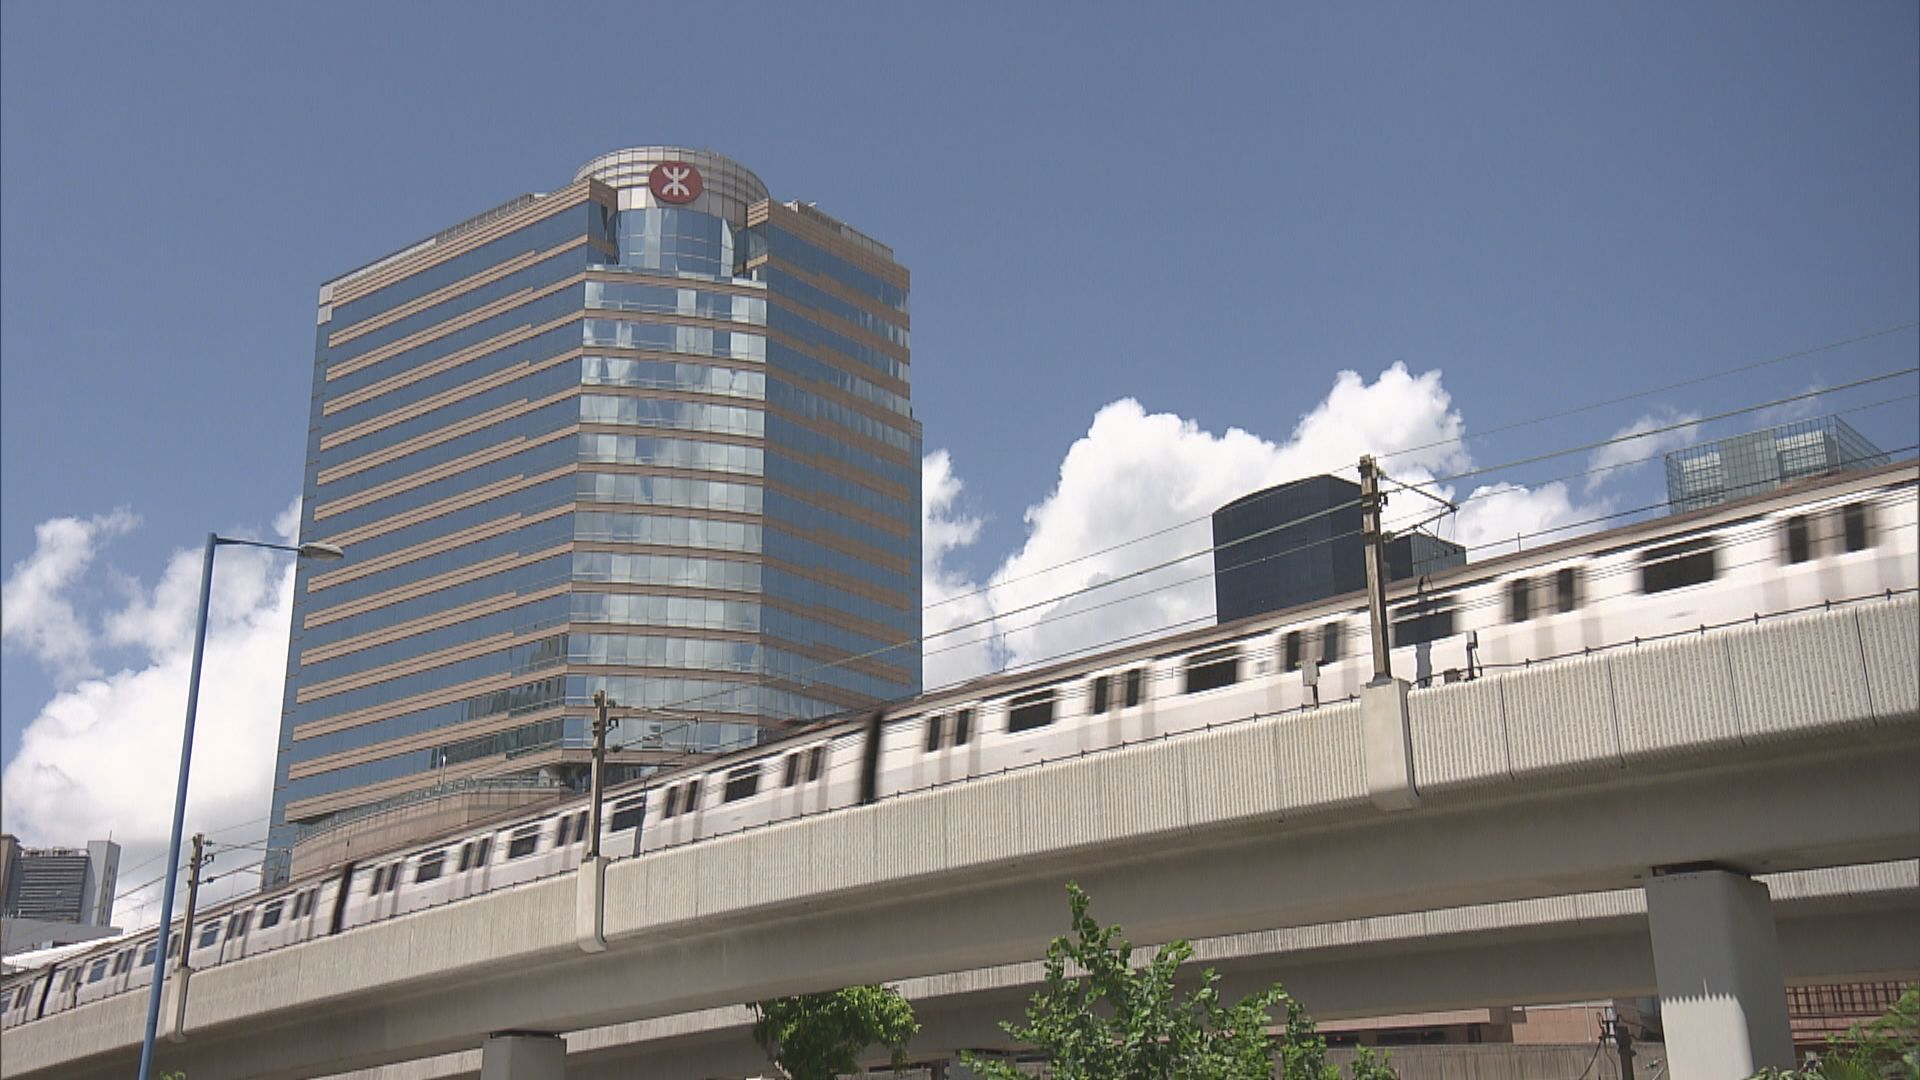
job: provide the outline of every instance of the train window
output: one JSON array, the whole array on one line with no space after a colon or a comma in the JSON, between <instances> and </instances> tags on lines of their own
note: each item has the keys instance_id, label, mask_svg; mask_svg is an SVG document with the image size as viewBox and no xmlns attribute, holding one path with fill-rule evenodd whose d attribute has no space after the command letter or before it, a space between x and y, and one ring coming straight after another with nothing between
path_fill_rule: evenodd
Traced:
<instances>
[{"instance_id":1,"label":"train window","mask_svg":"<svg viewBox=\"0 0 1920 1080\"><path fill-rule=\"evenodd\" d=\"M383 867L376 869L368 891L369 896L380 894L385 882L386 869Z\"/></svg>"},{"instance_id":2,"label":"train window","mask_svg":"<svg viewBox=\"0 0 1920 1080\"><path fill-rule=\"evenodd\" d=\"M312 913L315 904L316 890L308 890L295 898L294 918L304 917Z\"/></svg>"},{"instance_id":3,"label":"train window","mask_svg":"<svg viewBox=\"0 0 1920 1080\"><path fill-rule=\"evenodd\" d=\"M470 841L469 843L462 845L457 872L466 872L471 866L473 850L473 845Z\"/></svg>"},{"instance_id":4,"label":"train window","mask_svg":"<svg viewBox=\"0 0 1920 1080\"><path fill-rule=\"evenodd\" d=\"M1712 537L1700 537L1648 550L1641 555L1641 592L1651 594L1714 581L1718 572L1716 545Z\"/></svg>"},{"instance_id":5,"label":"train window","mask_svg":"<svg viewBox=\"0 0 1920 1080\"><path fill-rule=\"evenodd\" d=\"M415 883L421 883L430 882L440 877L443 871L446 857L444 851L421 857L417 865L415 873Z\"/></svg>"},{"instance_id":6,"label":"train window","mask_svg":"<svg viewBox=\"0 0 1920 1080\"><path fill-rule=\"evenodd\" d=\"M824 745L812 748L809 752L807 775L807 780L811 782L819 780L822 776L824 768L826 749Z\"/></svg>"},{"instance_id":7,"label":"train window","mask_svg":"<svg viewBox=\"0 0 1920 1080\"><path fill-rule=\"evenodd\" d=\"M682 811L684 813L693 813L699 805L701 779L695 778L685 785L684 805Z\"/></svg>"},{"instance_id":8,"label":"train window","mask_svg":"<svg viewBox=\"0 0 1920 1080\"><path fill-rule=\"evenodd\" d=\"M927 716L924 722L926 731L924 751L929 753L939 750L942 744L944 719L942 715L935 714Z\"/></svg>"},{"instance_id":9,"label":"train window","mask_svg":"<svg viewBox=\"0 0 1920 1080\"><path fill-rule=\"evenodd\" d=\"M144 945L139 963L141 967L149 967L153 964L157 947L157 939L148 942Z\"/></svg>"},{"instance_id":10,"label":"train window","mask_svg":"<svg viewBox=\"0 0 1920 1080\"><path fill-rule=\"evenodd\" d=\"M680 793L678 787L668 787L666 791L666 800L663 810L662 818L673 818L678 812L679 797Z\"/></svg>"},{"instance_id":11,"label":"train window","mask_svg":"<svg viewBox=\"0 0 1920 1080\"><path fill-rule=\"evenodd\" d=\"M1289 672L1299 670L1304 656L1304 635L1302 631L1294 630L1286 633L1283 639L1284 670Z\"/></svg>"},{"instance_id":12,"label":"train window","mask_svg":"<svg viewBox=\"0 0 1920 1080\"><path fill-rule=\"evenodd\" d=\"M791 787L798 783L799 775L800 752L789 752L785 757L783 771L783 787Z\"/></svg>"},{"instance_id":13,"label":"train window","mask_svg":"<svg viewBox=\"0 0 1920 1080\"><path fill-rule=\"evenodd\" d=\"M1194 655L1188 660L1185 671L1185 692L1191 694L1233 685L1238 681L1238 652L1235 647Z\"/></svg>"},{"instance_id":14,"label":"train window","mask_svg":"<svg viewBox=\"0 0 1920 1080\"><path fill-rule=\"evenodd\" d=\"M475 868L483 867L488 864L491 845L491 837L485 837L480 840L476 849L475 858Z\"/></svg>"},{"instance_id":15,"label":"train window","mask_svg":"<svg viewBox=\"0 0 1920 1080\"><path fill-rule=\"evenodd\" d=\"M392 865L389 869L386 886L388 892L397 891L402 882L402 878L405 865L404 861Z\"/></svg>"},{"instance_id":16,"label":"train window","mask_svg":"<svg viewBox=\"0 0 1920 1080\"><path fill-rule=\"evenodd\" d=\"M615 804L613 813L610 820L611 831L616 833L640 826L643 820L645 807L645 795L637 798L625 800Z\"/></svg>"},{"instance_id":17,"label":"train window","mask_svg":"<svg viewBox=\"0 0 1920 1080\"><path fill-rule=\"evenodd\" d=\"M536 853L539 845L539 834L537 830L528 830L515 834L510 838L507 857L510 861Z\"/></svg>"},{"instance_id":18,"label":"train window","mask_svg":"<svg viewBox=\"0 0 1920 1080\"><path fill-rule=\"evenodd\" d=\"M1008 733L1018 733L1050 725L1055 720L1055 695L1051 688L1012 698L1009 706Z\"/></svg>"},{"instance_id":19,"label":"train window","mask_svg":"<svg viewBox=\"0 0 1920 1080\"><path fill-rule=\"evenodd\" d=\"M1811 556L1811 540L1808 519L1805 515L1794 515L1787 520L1785 530L1785 559L1790 564L1796 564L1808 561Z\"/></svg>"},{"instance_id":20,"label":"train window","mask_svg":"<svg viewBox=\"0 0 1920 1080\"><path fill-rule=\"evenodd\" d=\"M1562 614L1569 613L1577 609L1579 601L1578 592L1579 577L1577 568L1567 567L1559 570L1554 574L1556 613Z\"/></svg>"},{"instance_id":21,"label":"train window","mask_svg":"<svg viewBox=\"0 0 1920 1080\"><path fill-rule=\"evenodd\" d=\"M571 834L571 817L563 816L557 821L555 847L562 848L567 847Z\"/></svg>"},{"instance_id":22,"label":"train window","mask_svg":"<svg viewBox=\"0 0 1920 1080\"><path fill-rule=\"evenodd\" d=\"M761 763L755 763L735 769L728 773L723 790L723 803L730 803L753 797L758 791L762 768Z\"/></svg>"},{"instance_id":23,"label":"train window","mask_svg":"<svg viewBox=\"0 0 1920 1080\"><path fill-rule=\"evenodd\" d=\"M181 949L181 935L177 934L169 934L168 939L168 956L170 960L178 957Z\"/></svg>"},{"instance_id":24,"label":"train window","mask_svg":"<svg viewBox=\"0 0 1920 1080\"><path fill-rule=\"evenodd\" d=\"M1857 552L1869 547L1869 532L1868 509L1866 504L1857 502L1846 505L1842 510L1843 539L1845 552Z\"/></svg>"},{"instance_id":25,"label":"train window","mask_svg":"<svg viewBox=\"0 0 1920 1080\"><path fill-rule=\"evenodd\" d=\"M1134 707L1140 705L1143 699L1144 684L1142 668L1135 668L1126 672L1124 676L1124 707Z\"/></svg>"},{"instance_id":26,"label":"train window","mask_svg":"<svg viewBox=\"0 0 1920 1080\"><path fill-rule=\"evenodd\" d=\"M1395 612L1397 619L1391 624L1392 647L1414 646L1429 643L1455 634L1455 608L1450 597L1436 598L1405 606Z\"/></svg>"},{"instance_id":27,"label":"train window","mask_svg":"<svg viewBox=\"0 0 1920 1080\"><path fill-rule=\"evenodd\" d=\"M1098 676L1091 683L1091 702L1090 711L1094 714L1099 714L1107 711L1111 702L1111 684L1112 680L1110 676Z\"/></svg>"},{"instance_id":28,"label":"train window","mask_svg":"<svg viewBox=\"0 0 1920 1080\"><path fill-rule=\"evenodd\" d=\"M87 980L89 984L100 981L106 975L110 962L111 957L102 957L94 962L89 970Z\"/></svg>"},{"instance_id":29,"label":"train window","mask_svg":"<svg viewBox=\"0 0 1920 1080\"><path fill-rule=\"evenodd\" d=\"M281 921L284 909L284 900L276 900L265 905L262 910L261 929L266 930L278 925Z\"/></svg>"},{"instance_id":30,"label":"train window","mask_svg":"<svg viewBox=\"0 0 1920 1080\"><path fill-rule=\"evenodd\" d=\"M197 945L198 948L206 948L216 943L220 935L220 924L215 921L204 924L201 929Z\"/></svg>"},{"instance_id":31,"label":"train window","mask_svg":"<svg viewBox=\"0 0 1920 1080\"><path fill-rule=\"evenodd\" d=\"M956 711L954 715L953 740L953 746L965 745L970 741L973 716L973 711L970 707Z\"/></svg>"},{"instance_id":32,"label":"train window","mask_svg":"<svg viewBox=\"0 0 1920 1080\"><path fill-rule=\"evenodd\" d=\"M1531 581L1526 578L1519 578L1507 582L1506 595L1507 621L1513 623L1528 621L1531 617Z\"/></svg>"},{"instance_id":33,"label":"train window","mask_svg":"<svg viewBox=\"0 0 1920 1080\"><path fill-rule=\"evenodd\" d=\"M590 811L583 810L576 813L575 818L575 833L576 843L584 842L586 836Z\"/></svg>"},{"instance_id":34,"label":"train window","mask_svg":"<svg viewBox=\"0 0 1920 1080\"><path fill-rule=\"evenodd\" d=\"M230 920L227 933L228 938L244 935L249 931L251 923L251 910L238 913Z\"/></svg>"},{"instance_id":35,"label":"train window","mask_svg":"<svg viewBox=\"0 0 1920 1080\"><path fill-rule=\"evenodd\" d=\"M1325 623L1320 629L1320 662L1325 665L1340 660L1343 644L1343 626L1339 621Z\"/></svg>"}]
</instances>

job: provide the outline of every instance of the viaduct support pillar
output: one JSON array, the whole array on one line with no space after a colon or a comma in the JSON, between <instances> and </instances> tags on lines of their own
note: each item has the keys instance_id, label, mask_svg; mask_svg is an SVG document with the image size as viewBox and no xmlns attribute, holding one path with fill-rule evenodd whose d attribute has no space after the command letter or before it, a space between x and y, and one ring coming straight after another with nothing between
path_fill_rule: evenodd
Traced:
<instances>
[{"instance_id":1,"label":"viaduct support pillar","mask_svg":"<svg viewBox=\"0 0 1920 1080\"><path fill-rule=\"evenodd\" d=\"M1739 873L1718 869L1656 872L1644 885L1669 1066L1673 1080L1740 1080L1767 1066L1791 1068L1794 1061L1774 919L1767 887Z\"/></svg>"},{"instance_id":2,"label":"viaduct support pillar","mask_svg":"<svg viewBox=\"0 0 1920 1080\"><path fill-rule=\"evenodd\" d=\"M517 1032L503 1032L490 1035L483 1046L480 1080L565 1080L565 1042L561 1036L552 1034Z\"/></svg>"}]
</instances>

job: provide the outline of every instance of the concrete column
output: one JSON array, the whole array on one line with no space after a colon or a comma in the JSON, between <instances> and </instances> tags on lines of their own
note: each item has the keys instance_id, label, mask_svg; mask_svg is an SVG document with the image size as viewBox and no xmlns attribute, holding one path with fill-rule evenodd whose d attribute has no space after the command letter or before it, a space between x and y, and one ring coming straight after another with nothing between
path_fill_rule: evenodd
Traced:
<instances>
[{"instance_id":1,"label":"concrete column","mask_svg":"<svg viewBox=\"0 0 1920 1080\"><path fill-rule=\"evenodd\" d=\"M1774 919L1767 887L1741 874L1717 869L1658 874L1647 879L1645 891L1669 1066L1673 1080L1740 1080L1767 1066L1791 1068L1793 1053Z\"/></svg>"},{"instance_id":2,"label":"concrete column","mask_svg":"<svg viewBox=\"0 0 1920 1080\"><path fill-rule=\"evenodd\" d=\"M1370 798L1381 810L1402 811L1418 808L1421 804L1415 776L1410 732L1409 685L1405 680L1374 681L1363 688L1360 697L1360 715L1363 739L1363 764Z\"/></svg>"},{"instance_id":3,"label":"concrete column","mask_svg":"<svg viewBox=\"0 0 1920 1080\"><path fill-rule=\"evenodd\" d=\"M504 1032L489 1036L483 1047L480 1080L565 1080L565 1041L560 1035L519 1032Z\"/></svg>"}]
</instances>

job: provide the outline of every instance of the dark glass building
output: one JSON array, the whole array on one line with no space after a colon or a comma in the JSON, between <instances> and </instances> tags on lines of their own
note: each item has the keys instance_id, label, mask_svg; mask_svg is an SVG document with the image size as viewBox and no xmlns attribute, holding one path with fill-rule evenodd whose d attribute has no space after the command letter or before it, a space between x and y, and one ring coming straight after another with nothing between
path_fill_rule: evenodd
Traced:
<instances>
[{"instance_id":1,"label":"dark glass building","mask_svg":"<svg viewBox=\"0 0 1920 1080\"><path fill-rule=\"evenodd\" d=\"M1670 514L1705 508L1732 499L1761 494L1793 481L1850 468L1864 468L1888 464L1889 457L1836 415L1796 421L1763 430L1736 435L1670 453L1665 458Z\"/></svg>"},{"instance_id":2,"label":"dark glass building","mask_svg":"<svg viewBox=\"0 0 1920 1080\"><path fill-rule=\"evenodd\" d=\"M1358 484L1324 474L1254 492L1222 507L1212 515L1217 620L1224 623L1366 589L1365 549L1362 540ZM1417 533L1390 538L1386 552L1390 580L1401 580L1465 564L1464 547Z\"/></svg>"},{"instance_id":3,"label":"dark glass building","mask_svg":"<svg viewBox=\"0 0 1920 1080\"><path fill-rule=\"evenodd\" d=\"M909 276L887 247L803 202L776 202L752 172L713 152L648 146L598 157L560 191L517 198L332 281L321 288L301 537L343 547L346 561L299 569L274 796L269 883L285 877L295 841L442 790L565 780L585 758L593 692L655 712L621 724L612 740L628 773L671 757L750 744L769 728L913 694L920 688L920 429L910 405Z\"/></svg>"}]
</instances>

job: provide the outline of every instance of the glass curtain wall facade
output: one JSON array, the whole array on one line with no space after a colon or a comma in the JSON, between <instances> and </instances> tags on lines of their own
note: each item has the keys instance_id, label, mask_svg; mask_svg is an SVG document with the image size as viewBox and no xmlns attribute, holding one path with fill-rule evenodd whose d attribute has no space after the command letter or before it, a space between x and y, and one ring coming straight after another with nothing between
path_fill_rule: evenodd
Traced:
<instances>
[{"instance_id":1,"label":"glass curtain wall facade","mask_svg":"<svg viewBox=\"0 0 1920 1080\"><path fill-rule=\"evenodd\" d=\"M321 290L301 537L341 546L344 562L299 566L276 775L268 883L286 878L289 848L303 837L444 785L533 777L587 748L594 691L652 713L622 723L611 740L635 761L749 745L770 729L919 692L919 430L910 403L908 274L887 248L804 203L775 203L753 173L712 152L653 146L601 156L561 192L519 198L329 284Z\"/></svg>"},{"instance_id":2,"label":"glass curtain wall facade","mask_svg":"<svg viewBox=\"0 0 1920 1080\"><path fill-rule=\"evenodd\" d=\"M1837 470L1885 465L1890 458L1836 415L1796 421L1768 429L1741 434L1668 454L1665 458L1670 514L1708 507L1725 501L1760 494L1791 482Z\"/></svg>"}]
</instances>

